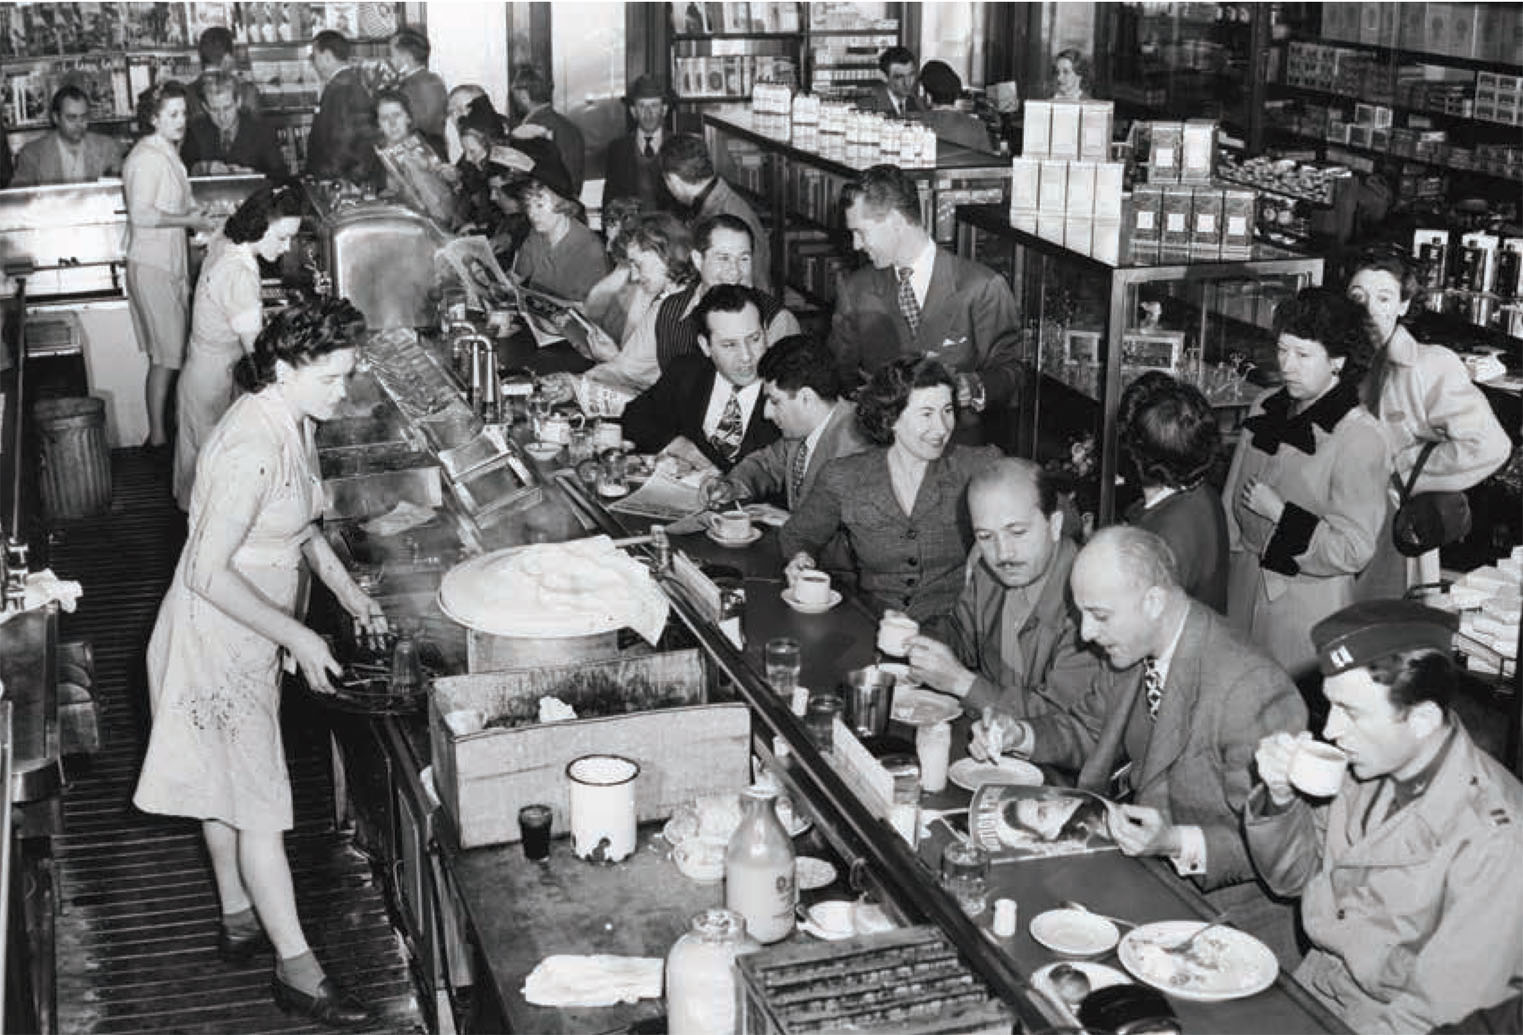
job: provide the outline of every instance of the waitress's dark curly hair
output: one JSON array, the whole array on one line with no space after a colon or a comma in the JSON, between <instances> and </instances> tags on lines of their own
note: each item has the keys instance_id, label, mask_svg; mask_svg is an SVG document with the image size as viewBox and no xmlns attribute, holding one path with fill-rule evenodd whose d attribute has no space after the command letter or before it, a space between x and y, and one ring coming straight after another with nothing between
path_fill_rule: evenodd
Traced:
<instances>
[{"instance_id":1,"label":"waitress's dark curly hair","mask_svg":"<svg viewBox=\"0 0 1523 1035\"><path fill-rule=\"evenodd\" d=\"M1304 288L1295 296L1282 302L1276 311L1273 327L1277 336L1287 334L1322 344L1329 358L1344 357L1345 363L1337 378L1344 383L1359 384L1370 367L1375 349L1366 328L1366 314L1364 309L1338 292L1326 287L1313 286Z\"/></svg>"},{"instance_id":2,"label":"waitress's dark curly hair","mask_svg":"<svg viewBox=\"0 0 1523 1035\"><path fill-rule=\"evenodd\" d=\"M881 367L861 389L857 397L857 420L865 436L875 445L888 446L894 441L894 425L904 411L914 390L942 385L950 389L955 403L956 383L951 372L938 360L916 357L901 357Z\"/></svg>"},{"instance_id":3,"label":"waitress's dark curly hair","mask_svg":"<svg viewBox=\"0 0 1523 1035\"><path fill-rule=\"evenodd\" d=\"M249 243L261 241L274 221L282 218L301 217L304 211L304 202L300 191L292 187L265 187L261 188L247 198L226 222L223 233L232 243Z\"/></svg>"},{"instance_id":4,"label":"waitress's dark curly hair","mask_svg":"<svg viewBox=\"0 0 1523 1035\"><path fill-rule=\"evenodd\" d=\"M236 369L237 382L248 392L255 392L275 382L276 362L283 361L293 367L300 367L341 349L359 347L365 330L365 317L345 298L320 298L287 308L276 314L268 321L256 340L253 352L240 360Z\"/></svg>"}]
</instances>

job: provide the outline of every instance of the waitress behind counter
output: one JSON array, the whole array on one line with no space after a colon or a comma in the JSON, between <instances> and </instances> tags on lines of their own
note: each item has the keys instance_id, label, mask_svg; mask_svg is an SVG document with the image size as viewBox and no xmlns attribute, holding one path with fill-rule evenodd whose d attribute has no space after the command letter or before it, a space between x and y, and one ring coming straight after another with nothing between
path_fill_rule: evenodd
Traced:
<instances>
[{"instance_id":1,"label":"waitress behind counter","mask_svg":"<svg viewBox=\"0 0 1523 1035\"><path fill-rule=\"evenodd\" d=\"M173 485L176 501L182 510L189 510L199 451L234 399L234 367L253 347L262 325L259 258L274 262L285 253L300 224L303 202L297 190L264 188L251 195L227 221L220 236L214 237L197 283L186 359L177 386L177 425Z\"/></svg>"},{"instance_id":2,"label":"waitress behind counter","mask_svg":"<svg viewBox=\"0 0 1523 1035\"><path fill-rule=\"evenodd\" d=\"M279 726L282 654L295 663L313 689L332 691L328 673L341 670L322 638L295 617L301 602L303 558L362 626L381 631L382 609L356 585L314 524L323 509L312 424L330 418L344 398L364 318L344 299L323 299L277 314L240 365L240 378L250 393L236 400L205 446L191 502L188 538L148 647L147 667L154 724L133 803L144 811L199 818L212 864L222 915L217 952L227 962L245 962L272 945L277 955L272 988L278 1006L329 1023L359 1023L369 1018L366 1009L328 978L310 950L298 917L282 833L293 825L292 800Z\"/></svg>"},{"instance_id":3,"label":"waitress behind counter","mask_svg":"<svg viewBox=\"0 0 1523 1035\"><path fill-rule=\"evenodd\" d=\"M937 360L906 356L882 366L858 394L857 417L865 436L879 448L834 460L823 469L810 493L780 532L780 547L789 560L786 571L790 585L801 570L815 567L815 556L841 531L849 548L860 588L880 611L892 607L921 622L950 612L961 588L963 567L973 541L964 498L970 479L1002 455L996 446L974 447L949 444L956 421L954 376Z\"/></svg>"},{"instance_id":4,"label":"waitress behind counter","mask_svg":"<svg viewBox=\"0 0 1523 1035\"><path fill-rule=\"evenodd\" d=\"M123 184L128 222L125 278L130 311L140 348L148 354L150 366L144 391L150 427L148 449L168 454L166 413L174 377L183 362L187 337L189 295L187 230L211 232L218 224L195 205L187 172L178 149L187 128L186 89L174 80L165 80L138 95L137 120L144 135L134 146L123 164Z\"/></svg>"}]
</instances>

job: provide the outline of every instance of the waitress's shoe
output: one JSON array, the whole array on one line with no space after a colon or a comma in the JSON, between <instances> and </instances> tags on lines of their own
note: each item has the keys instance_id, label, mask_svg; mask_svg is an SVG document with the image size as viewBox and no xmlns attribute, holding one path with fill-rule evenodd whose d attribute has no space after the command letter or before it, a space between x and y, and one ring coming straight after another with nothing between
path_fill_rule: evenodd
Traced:
<instances>
[{"instance_id":1,"label":"waitress's shoe","mask_svg":"<svg viewBox=\"0 0 1523 1035\"><path fill-rule=\"evenodd\" d=\"M287 1014L302 1014L320 1022L337 1026L356 1026L371 1020L370 1012L329 977L325 977L319 986L315 995L309 995L276 977L271 980L275 1003Z\"/></svg>"},{"instance_id":2,"label":"waitress's shoe","mask_svg":"<svg viewBox=\"0 0 1523 1035\"><path fill-rule=\"evenodd\" d=\"M260 928L250 935L237 935L232 933L225 923L219 925L217 948L219 958L228 963L246 963L256 956L273 950L273 946L264 930Z\"/></svg>"}]
</instances>

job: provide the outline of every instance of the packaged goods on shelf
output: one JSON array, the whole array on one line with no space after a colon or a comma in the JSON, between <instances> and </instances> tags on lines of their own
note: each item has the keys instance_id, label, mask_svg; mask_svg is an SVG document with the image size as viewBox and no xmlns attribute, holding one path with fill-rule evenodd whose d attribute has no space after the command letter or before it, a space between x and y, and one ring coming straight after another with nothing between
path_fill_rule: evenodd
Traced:
<instances>
[{"instance_id":1,"label":"packaged goods on shelf","mask_svg":"<svg viewBox=\"0 0 1523 1035\"><path fill-rule=\"evenodd\" d=\"M1051 135L1052 101L1027 101L1025 104L1022 153L1023 157L1040 159L1048 157L1051 151Z\"/></svg>"}]
</instances>

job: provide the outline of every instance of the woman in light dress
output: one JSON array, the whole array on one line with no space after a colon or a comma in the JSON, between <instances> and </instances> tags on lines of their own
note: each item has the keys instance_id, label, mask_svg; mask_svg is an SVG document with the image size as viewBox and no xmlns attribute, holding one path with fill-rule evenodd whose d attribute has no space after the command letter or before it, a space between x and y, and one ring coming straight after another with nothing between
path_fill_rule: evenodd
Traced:
<instances>
[{"instance_id":1,"label":"woman in light dress","mask_svg":"<svg viewBox=\"0 0 1523 1035\"><path fill-rule=\"evenodd\" d=\"M385 620L378 605L357 586L315 525L324 505L313 436L315 423L332 417L344 399L364 319L345 299L324 299L274 315L238 369L246 393L237 399L203 447L190 507L188 538L148 646L147 667L153 725L133 803L145 811L199 819L210 857L222 913L217 951L228 962L244 962L273 946L277 957L271 987L278 1006L329 1023L354 1024L368 1019L367 1010L327 977L308 946L298 915L282 834L293 826L292 798L279 724L283 661L319 692L332 692L330 674L342 671L323 638L299 620L307 567L332 590L339 603L367 630L383 631Z\"/></svg>"},{"instance_id":2,"label":"woman in light dress","mask_svg":"<svg viewBox=\"0 0 1523 1035\"><path fill-rule=\"evenodd\" d=\"M296 190L263 188L249 197L227 221L221 234L214 237L197 283L187 356L177 384L177 425L173 489L178 506L188 512L199 450L234 400L234 366L251 350L262 326L259 259L273 262L285 254L301 223L302 199Z\"/></svg>"}]
</instances>

